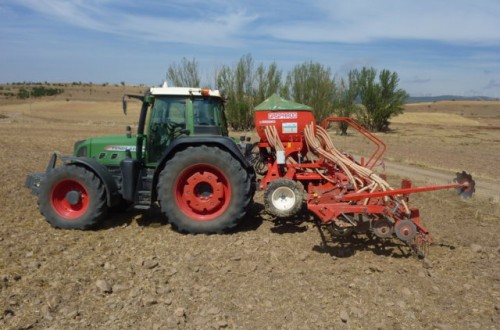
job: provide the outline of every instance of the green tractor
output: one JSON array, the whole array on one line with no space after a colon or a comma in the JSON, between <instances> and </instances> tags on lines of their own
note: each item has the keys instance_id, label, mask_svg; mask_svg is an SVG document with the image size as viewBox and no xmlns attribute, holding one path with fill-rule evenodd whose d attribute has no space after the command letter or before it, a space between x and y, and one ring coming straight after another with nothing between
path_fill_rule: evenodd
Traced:
<instances>
[{"instance_id":1,"label":"green tractor","mask_svg":"<svg viewBox=\"0 0 500 330\"><path fill-rule=\"evenodd\" d=\"M236 226L243 218L252 201L255 190L255 173L250 160L251 146L243 141L237 143L229 137L224 111L224 101L219 91L206 89L169 87L165 85L151 88L143 95L124 95L123 108L126 114L127 98L135 98L143 101L136 135L127 127L127 134L97 137L75 142L73 156L60 156L54 153L49 162L46 172L28 174L26 184L38 198L39 211L53 227L66 229L87 229L95 226L106 217L108 210L120 210L132 205L136 208L147 209L158 202L162 212L178 231L189 233L219 233ZM57 158L63 163L56 167Z\"/></svg>"}]
</instances>

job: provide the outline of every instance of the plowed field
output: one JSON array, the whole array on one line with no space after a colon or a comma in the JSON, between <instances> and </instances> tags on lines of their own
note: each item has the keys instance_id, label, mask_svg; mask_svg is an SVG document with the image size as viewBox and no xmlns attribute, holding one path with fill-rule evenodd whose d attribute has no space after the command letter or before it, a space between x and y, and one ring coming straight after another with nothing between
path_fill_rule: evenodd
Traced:
<instances>
[{"instance_id":1,"label":"plowed field","mask_svg":"<svg viewBox=\"0 0 500 330\"><path fill-rule=\"evenodd\" d=\"M424 261L414 258L405 246L396 241L381 243L361 235L340 241L329 239L329 248L322 248L320 235L307 214L288 222L277 221L263 211L262 193L256 193L255 206L239 228L225 235L183 235L173 231L158 209L113 214L95 231L65 231L51 228L38 213L36 198L24 187L26 173L44 170L51 152L71 153L74 141L92 136L125 132L124 125L137 123L138 107L129 103L129 116L122 116L119 102L55 101L0 105L0 215L0 329L79 329L88 328L203 329L208 328L365 329L496 329L500 323L500 214L498 194L486 195L477 194L470 200L461 200L451 191L440 191L413 195L412 204L420 208L422 219L434 237L429 257ZM500 186L500 134L497 111L487 120L474 118L466 114L454 113L451 121L441 120L450 111L443 111L430 123L419 121L425 109L412 109L393 124L394 132L380 136L388 145L387 159L408 166L408 177L412 177L411 166L450 172L468 170L477 178ZM365 144L354 137L334 137L343 148L356 154L364 152ZM387 173L396 186L400 178ZM423 184L424 178L416 176L417 184Z\"/></svg>"}]
</instances>

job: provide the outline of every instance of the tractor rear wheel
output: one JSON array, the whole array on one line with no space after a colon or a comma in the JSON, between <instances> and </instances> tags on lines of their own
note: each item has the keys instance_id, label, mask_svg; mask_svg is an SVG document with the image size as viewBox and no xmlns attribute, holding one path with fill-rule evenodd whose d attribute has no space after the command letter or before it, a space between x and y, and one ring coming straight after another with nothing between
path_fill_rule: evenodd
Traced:
<instances>
[{"instance_id":1,"label":"tractor rear wheel","mask_svg":"<svg viewBox=\"0 0 500 330\"><path fill-rule=\"evenodd\" d=\"M247 208L251 201L253 193L251 173L244 169L239 161L229 153L217 147L212 147L204 146L191 147L179 152L170 160L166 164L160 175L157 187L158 196L162 212L166 215L169 221L178 231L188 233L220 233L237 225L246 213Z\"/></svg>"},{"instance_id":2,"label":"tractor rear wheel","mask_svg":"<svg viewBox=\"0 0 500 330\"><path fill-rule=\"evenodd\" d=\"M92 172L82 167L71 165L65 165L49 171L41 184L38 201L40 212L53 227L65 229L89 229L95 225L106 216L107 209L105 189L100 179Z\"/></svg>"},{"instance_id":3,"label":"tractor rear wheel","mask_svg":"<svg viewBox=\"0 0 500 330\"><path fill-rule=\"evenodd\" d=\"M282 218L290 217L296 214L301 210L303 202L303 189L300 183L289 179L280 178L271 182L264 194L265 210L277 217Z\"/></svg>"}]
</instances>

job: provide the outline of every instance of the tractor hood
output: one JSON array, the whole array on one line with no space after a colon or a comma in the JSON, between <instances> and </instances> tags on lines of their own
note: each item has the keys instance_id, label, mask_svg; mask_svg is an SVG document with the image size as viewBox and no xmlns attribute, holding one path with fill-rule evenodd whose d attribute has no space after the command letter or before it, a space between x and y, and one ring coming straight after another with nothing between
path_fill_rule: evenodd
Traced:
<instances>
[{"instance_id":1,"label":"tractor hood","mask_svg":"<svg viewBox=\"0 0 500 330\"><path fill-rule=\"evenodd\" d=\"M126 157L126 151L130 149L133 159L136 155L137 135L133 134L128 136L124 134L117 135L114 135L95 137L79 141L75 143L74 152L75 156L92 158L104 165L119 165L120 161Z\"/></svg>"}]
</instances>

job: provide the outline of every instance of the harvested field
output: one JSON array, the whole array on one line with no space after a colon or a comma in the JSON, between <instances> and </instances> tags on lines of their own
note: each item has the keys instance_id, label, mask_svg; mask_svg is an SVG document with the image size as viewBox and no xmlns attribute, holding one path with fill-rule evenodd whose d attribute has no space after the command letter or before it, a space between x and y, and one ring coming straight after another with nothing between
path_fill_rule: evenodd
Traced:
<instances>
[{"instance_id":1,"label":"harvested field","mask_svg":"<svg viewBox=\"0 0 500 330\"><path fill-rule=\"evenodd\" d=\"M23 187L26 173L44 170L51 152L71 153L74 141L96 135L123 133L125 125L137 125L138 107L130 102L128 116L123 116L118 96L117 101L101 100L90 102L64 99L0 105L0 139L2 148L0 204L0 328L12 329L145 328L149 329L254 328L341 328L488 329L496 329L500 323L500 210L498 196L477 195L466 202L458 198L453 191L441 191L414 195L411 202L420 208L422 219L434 237L429 259L421 261L410 255L406 247L393 240L383 245L362 235L340 241L331 241L327 249L322 248L319 234L306 214L290 222L278 222L263 211L262 193L257 193L253 209L239 228L226 235L183 235L173 231L157 209L112 214L99 229L92 231L64 231L51 228L38 213L36 199ZM407 113L393 122L394 132L378 135L388 146L387 159L408 166L407 176L412 177L411 165L451 173L467 169L479 180L487 180L500 186L500 127L498 106L486 119L438 109L434 122L426 123L419 109L410 107ZM366 154L369 146L355 135L344 137L334 136L334 141L345 150L358 154ZM484 105L471 104L470 113L481 112ZM399 178L388 173L391 182L398 184Z\"/></svg>"},{"instance_id":2,"label":"harvested field","mask_svg":"<svg viewBox=\"0 0 500 330\"><path fill-rule=\"evenodd\" d=\"M392 121L393 124L416 124L427 125L468 126L478 126L480 125L479 121L472 119L466 118L457 114L438 113L432 112L407 112L394 118Z\"/></svg>"},{"instance_id":3,"label":"harvested field","mask_svg":"<svg viewBox=\"0 0 500 330\"><path fill-rule=\"evenodd\" d=\"M401 163L452 172L456 172L465 170L472 173L474 177L496 181L500 176L500 167L495 165L500 161L500 102L485 102L479 101L476 108L474 101L423 103L407 105L405 113L392 119L390 133L377 133L378 137L386 143L388 147L385 159ZM335 141L343 150L357 154L369 154L373 148L363 138L353 134L346 136L334 136ZM429 105L434 112L429 112Z\"/></svg>"}]
</instances>

